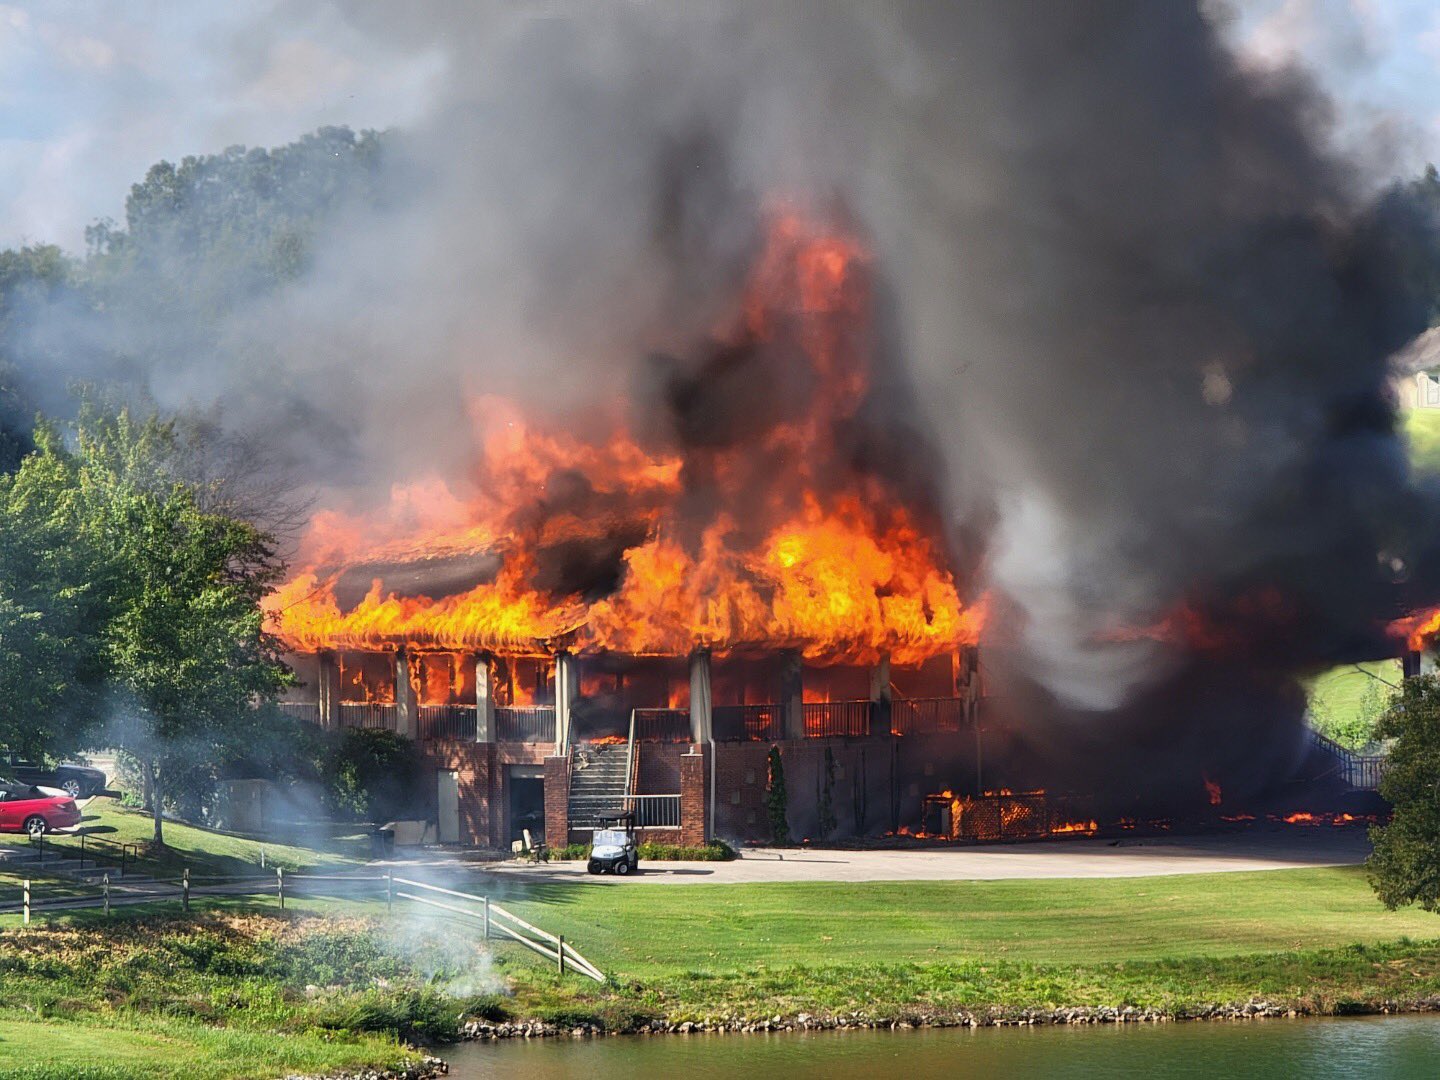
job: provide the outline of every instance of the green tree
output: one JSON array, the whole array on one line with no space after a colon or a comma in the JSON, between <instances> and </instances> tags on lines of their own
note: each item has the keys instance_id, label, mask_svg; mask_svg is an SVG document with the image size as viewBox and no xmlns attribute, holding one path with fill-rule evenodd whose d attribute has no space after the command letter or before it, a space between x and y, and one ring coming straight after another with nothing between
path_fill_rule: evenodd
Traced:
<instances>
[{"instance_id":1,"label":"green tree","mask_svg":"<svg viewBox=\"0 0 1440 1080\"><path fill-rule=\"evenodd\" d=\"M77 511L78 475L74 460L62 450L57 432L44 426L36 432L37 448L13 475L0 476L0 744L35 756L58 755L76 750L97 725L98 688L104 676L99 632L106 615L105 598L95 586L96 555L79 534Z\"/></svg>"},{"instance_id":2,"label":"green tree","mask_svg":"<svg viewBox=\"0 0 1440 1080\"><path fill-rule=\"evenodd\" d=\"M116 745L138 757L145 771L156 844L162 844L166 781L220 758L248 739L256 705L274 697L293 677L280 659L278 643L265 630L259 602L283 572L269 538L249 523L201 509L195 488L172 478L166 457L174 444L174 426L154 418L138 423L123 412L111 418L91 413L74 430L80 511L77 533L83 546L97 554L92 572L107 601L108 613L100 638L105 674L121 719L114 729Z\"/></svg>"},{"instance_id":3,"label":"green tree","mask_svg":"<svg viewBox=\"0 0 1440 1080\"><path fill-rule=\"evenodd\" d=\"M1381 901L1390 909L1414 903L1429 911L1440 910L1440 679L1433 675L1405 680L1401 693L1380 720L1377 733L1380 738L1393 740L1379 790L1394 808L1391 823L1371 830L1374 850L1367 863L1371 883Z\"/></svg>"},{"instance_id":4,"label":"green tree","mask_svg":"<svg viewBox=\"0 0 1440 1080\"><path fill-rule=\"evenodd\" d=\"M772 745L767 756L767 772L766 807L770 822L773 841L780 846L788 845L790 841L788 818L788 799L783 762L779 748Z\"/></svg>"}]
</instances>

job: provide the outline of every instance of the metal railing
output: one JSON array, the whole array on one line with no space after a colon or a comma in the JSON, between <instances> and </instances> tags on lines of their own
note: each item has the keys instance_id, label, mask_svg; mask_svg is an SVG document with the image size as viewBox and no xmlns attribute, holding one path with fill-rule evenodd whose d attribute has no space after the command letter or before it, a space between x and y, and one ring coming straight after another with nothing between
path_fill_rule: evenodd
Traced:
<instances>
[{"instance_id":1,"label":"metal railing","mask_svg":"<svg viewBox=\"0 0 1440 1080\"><path fill-rule=\"evenodd\" d=\"M417 710L419 737L423 740L455 740L474 741L477 733L477 706L469 704L443 704L439 705L418 705Z\"/></svg>"},{"instance_id":2,"label":"metal railing","mask_svg":"<svg viewBox=\"0 0 1440 1080\"><path fill-rule=\"evenodd\" d=\"M297 720L319 725L321 721L320 706L318 702L276 702L277 708L283 713Z\"/></svg>"},{"instance_id":3,"label":"metal railing","mask_svg":"<svg viewBox=\"0 0 1440 1080\"><path fill-rule=\"evenodd\" d=\"M1349 786L1358 790L1377 790L1386 761L1385 756L1356 754L1313 728L1309 728L1311 743L1336 760L1333 772Z\"/></svg>"},{"instance_id":4,"label":"metal railing","mask_svg":"<svg viewBox=\"0 0 1440 1080\"><path fill-rule=\"evenodd\" d=\"M28 841L37 854L36 865L44 867L47 849L52 859L76 858L81 869L88 860L98 866L101 859L110 862L118 862L120 876L124 875L131 864L138 862L140 849L139 843L124 843L81 832L75 834L43 835L30 837ZM73 840L77 843L64 843L60 840Z\"/></svg>"},{"instance_id":5,"label":"metal railing","mask_svg":"<svg viewBox=\"0 0 1440 1080\"><path fill-rule=\"evenodd\" d=\"M495 712L496 741L505 742L554 742L556 735L555 707L551 706L525 706L521 707L496 707Z\"/></svg>"},{"instance_id":6,"label":"metal railing","mask_svg":"<svg viewBox=\"0 0 1440 1080\"><path fill-rule=\"evenodd\" d=\"M772 703L748 705L714 705L712 712L716 741L776 741L784 738L782 705Z\"/></svg>"},{"instance_id":7,"label":"metal railing","mask_svg":"<svg viewBox=\"0 0 1440 1080\"><path fill-rule=\"evenodd\" d=\"M681 743L688 742L690 735L690 719L688 710L664 708L638 708L631 711L634 724L632 737L643 742L658 742Z\"/></svg>"},{"instance_id":8,"label":"metal railing","mask_svg":"<svg viewBox=\"0 0 1440 1080\"><path fill-rule=\"evenodd\" d=\"M393 731L397 729L398 717L397 706L393 703L341 702L338 704L340 727L356 728Z\"/></svg>"},{"instance_id":9,"label":"metal railing","mask_svg":"<svg viewBox=\"0 0 1440 1080\"><path fill-rule=\"evenodd\" d=\"M812 737L868 736L870 732L870 715L872 702L867 700L832 702L806 702L802 704L802 715L805 736Z\"/></svg>"},{"instance_id":10,"label":"metal railing","mask_svg":"<svg viewBox=\"0 0 1440 1080\"><path fill-rule=\"evenodd\" d=\"M891 734L904 735L959 732L967 727L965 709L966 703L962 698L924 698L894 699L891 705Z\"/></svg>"},{"instance_id":11,"label":"metal railing","mask_svg":"<svg viewBox=\"0 0 1440 1080\"><path fill-rule=\"evenodd\" d=\"M631 795L626 800L626 809L634 813L636 828L679 828L681 824L681 797L678 793L669 795Z\"/></svg>"},{"instance_id":12,"label":"metal railing","mask_svg":"<svg viewBox=\"0 0 1440 1080\"><path fill-rule=\"evenodd\" d=\"M647 795L602 795L572 795L569 800L572 818L571 828L578 832L593 831L601 826L596 824L601 818L614 816L625 811L634 814L634 825L638 828L679 828L681 824L681 796L677 794Z\"/></svg>"}]
</instances>

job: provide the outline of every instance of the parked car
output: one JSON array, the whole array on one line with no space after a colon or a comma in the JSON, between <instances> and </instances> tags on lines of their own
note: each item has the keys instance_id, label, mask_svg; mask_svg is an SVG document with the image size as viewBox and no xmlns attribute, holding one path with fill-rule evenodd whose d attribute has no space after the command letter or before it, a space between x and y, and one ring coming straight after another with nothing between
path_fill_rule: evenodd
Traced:
<instances>
[{"instance_id":1,"label":"parked car","mask_svg":"<svg viewBox=\"0 0 1440 1080\"><path fill-rule=\"evenodd\" d=\"M35 838L57 829L70 828L81 823L82 815L73 798L67 795L49 795L39 787L13 779L0 777L0 832L24 832Z\"/></svg>"},{"instance_id":2,"label":"parked car","mask_svg":"<svg viewBox=\"0 0 1440 1080\"><path fill-rule=\"evenodd\" d=\"M0 750L0 776L8 776L24 783L61 790L72 798L87 797L104 790L107 777L102 771L86 765L75 763L63 763L52 768L48 768L15 752Z\"/></svg>"}]
</instances>

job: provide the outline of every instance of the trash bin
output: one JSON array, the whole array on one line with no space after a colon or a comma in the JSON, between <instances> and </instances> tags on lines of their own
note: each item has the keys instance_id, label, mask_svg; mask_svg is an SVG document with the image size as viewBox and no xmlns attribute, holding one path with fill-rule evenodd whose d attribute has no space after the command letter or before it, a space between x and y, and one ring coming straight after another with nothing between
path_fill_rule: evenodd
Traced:
<instances>
[{"instance_id":1,"label":"trash bin","mask_svg":"<svg viewBox=\"0 0 1440 1080\"><path fill-rule=\"evenodd\" d=\"M371 843L371 857L377 859L390 857L393 853L394 849L395 834L393 829L376 828L372 830L370 837Z\"/></svg>"}]
</instances>

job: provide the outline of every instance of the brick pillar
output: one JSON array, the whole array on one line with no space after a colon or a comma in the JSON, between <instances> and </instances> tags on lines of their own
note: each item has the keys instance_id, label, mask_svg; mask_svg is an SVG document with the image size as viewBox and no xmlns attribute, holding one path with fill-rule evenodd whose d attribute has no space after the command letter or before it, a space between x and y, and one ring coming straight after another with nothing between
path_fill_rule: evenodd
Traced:
<instances>
[{"instance_id":1,"label":"brick pillar","mask_svg":"<svg viewBox=\"0 0 1440 1080\"><path fill-rule=\"evenodd\" d=\"M708 650L698 650L691 654L689 665L689 697L690 735L693 742L707 742L712 738L713 728L711 678L711 657Z\"/></svg>"},{"instance_id":2,"label":"brick pillar","mask_svg":"<svg viewBox=\"0 0 1440 1080\"><path fill-rule=\"evenodd\" d=\"M396 733L413 739L418 737L418 718L416 708L417 698L411 676L408 653L402 648L395 653L395 689Z\"/></svg>"},{"instance_id":3,"label":"brick pillar","mask_svg":"<svg viewBox=\"0 0 1440 1080\"><path fill-rule=\"evenodd\" d=\"M339 727L340 678L338 660L335 652L320 652L317 657L318 671L318 696L321 727L333 729Z\"/></svg>"},{"instance_id":4,"label":"brick pillar","mask_svg":"<svg viewBox=\"0 0 1440 1080\"><path fill-rule=\"evenodd\" d=\"M544 758L544 788L545 842L552 850L566 846L569 841L568 807L569 789L569 757L556 755Z\"/></svg>"},{"instance_id":5,"label":"brick pillar","mask_svg":"<svg viewBox=\"0 0 1440 1080\"><path fill-rule=\"evenodd\" d=\"M891 732L892 697L890 656L886 653L871 670L870 698L871 702L870 719L870 735L888 736Z\"/></svg>"},{"instance_id":6,"label":"brick pillar","mask_svg":"<svg viewBox=\"0 0 1440 1080\"><path fill-rule=\"evenodd\" d=\"M804 739L802 660L798 652L784 653L780 679L780 700L784 738L790 740Z\"/></svg>"},{"instance_id":7,"label":"brick pillar","mask_svg":"<svg viewBox=\"0 0 1440 1080\"><path fill-rule=\"evenodd\" d=\"M707 758L708 748L698 745L680 757L680 844L684 846L701 846L708 841L710 832L706 818L707 804L708 766Z\"/></svg>"},{"instance_id":8,"label":"brick pillar","mask_svg":"<svg viewBox=\"0 0 1440 1080\"><path fill-rule=\"evenodd\" d=\"M476 743L495 743L494 685L494 671L490 654L484 653L475 656L476 718Z\"/></svg>"}]
</instances>

